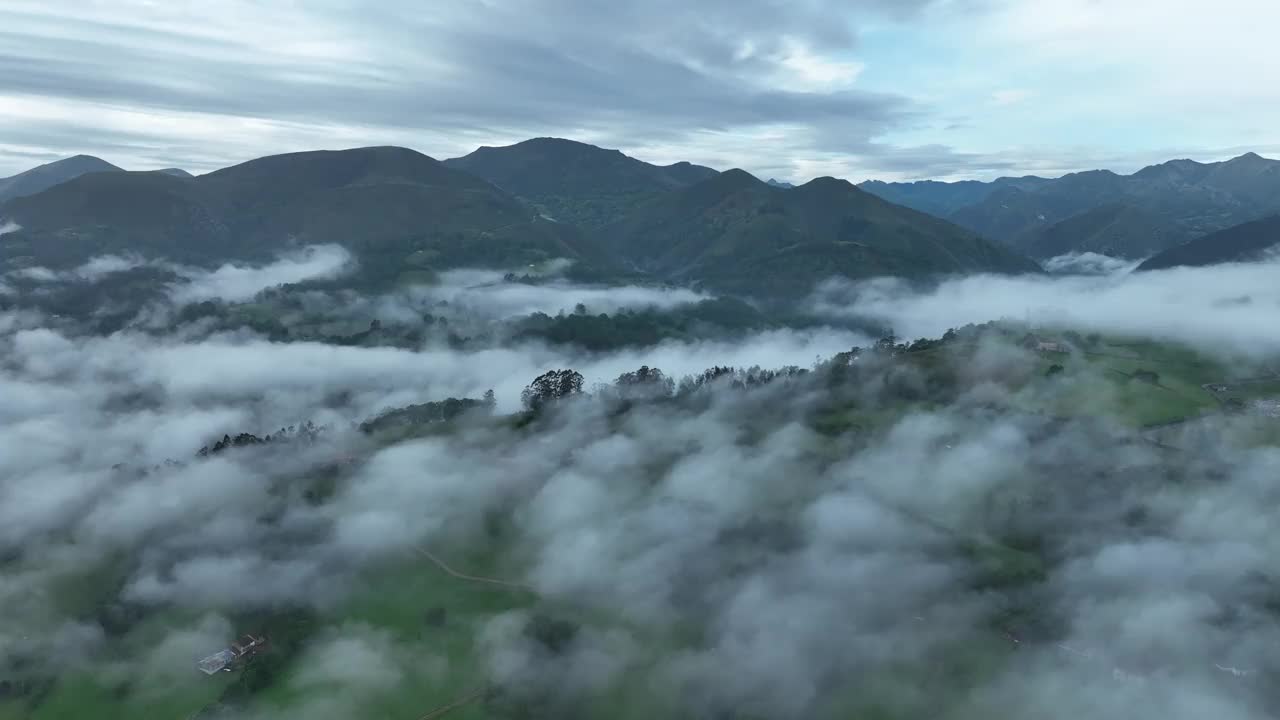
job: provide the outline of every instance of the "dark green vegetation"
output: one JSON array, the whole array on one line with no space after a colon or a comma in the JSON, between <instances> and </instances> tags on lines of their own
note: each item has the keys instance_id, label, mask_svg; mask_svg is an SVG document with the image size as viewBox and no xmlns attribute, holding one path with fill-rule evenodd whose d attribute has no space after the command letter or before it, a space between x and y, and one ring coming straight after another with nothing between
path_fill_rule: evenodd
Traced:
<instances>
[{"instance_id":1,"label":"dark green vegetation","mask_svg":"<svg viewBox=\"0 0 1280 720\"><path fill-rule=\"evenodd\" d=\"M1110 250L1123 257L1139 258L1229 227L1280 211L1280 163L1250 153L1225 162L1200 163L1189 160L1174 160L1125 176L1106 171L1074 173L1053 180L1033 177L999 179L989 183L962 182L864 183L862 187L889 200L944 217L1033 257L1044 258L1069 252Z\"/></svg>"},{"instance_id":2,"label":"dark green vegetation","mask_svg":"<svg viewBox=\"0 0 1280 720\"><path fill-rule=\"evenodd\" d=\"M553 138L537 138L506 147L482 147L467 156L443 161L447 165L486 179L506 191L527 200L558 221L594 229L610 222L650 197L699 182L717 174L714 169L683 163L663 167L649 164L620 153L573 141Z\"/></svg>"},{"instance_id":3,"label":"dark green vegetation","mask_svg":"<svg viewBox=\"0 0 1280 720\"><path fill-rule=\"evenodd\" d=\"M1047 258L1074 253L1088 252L1129 257L1144 257L1173 246L1184 240L1185 235L1162 223L1151 213L1134 206L1121 203L1110 203L1087 210L1050 226L1029 231L1021 243L1020 248L1032 257Z\"/></svg>"},{"instance_id":4,"label":"dark green vegetation","mask_svg":"<svg viewBox=\"0 0 1280 720\"><path fill-rule=\"evenodd\" d=\"M552 316L540 313L515 321L512 330L516 339L537 339L555 345L570 345L593 351L606 351L628 348L653 346L665 340L736 339L751 331L784 326L786 318L767 314L742 301L730 298L718 298L665 310L652 309L632 311L625 310L610 314L591 314L584 306L577 312Z\"/></svg>"},{"instance_id":5,"label":"dark green vegetation","mask_svg":"<svg viewBox=\"0 0 1280 720\"><path fill-rule=\"evenodd\" d=\"M523 265L557 257L608 265L608 259L576 228L540 218L537 213L483 180L406 149L383 147L334 152L312 152L266 157L192 179L155 172L95 173L79 177L34 196L12 200L0 208L0 213L23 227L20 231L6 235L0 249L8 266L35 265L66 267L102 253L135 253L179 262L212 265L234 259L262 260L300 244L338 243L350 250L360 261L355 284L385 287L407 277L453 267Z\"/></svg>"},{"instance_id":6,"label":"dark green vegetation","mask_svg":"<svg viewBox=\"0 0 1280 720\"><path fill-rule=\"evenodd\" d=\"M1186 266L1204 266L1232 262L1245 262L1259 259L1264 253L1280 244L1280 215L1274 215L1257 221L1246 223L1199 238L1157 254L1141 264L1137 270L1155 270Z\"/></svg>"},{"instance_id":7,"label":"dark green vegetation","mask_svg":"<svg viewBox=\"0 0 1280 720\"><path fill-rule=\"evenodd\" d=\"M810 292L816 280L839 275L856 278L883 275L914 277L984 271L1014 273L1039 271L1035 264L950 223L884 201L841 180L824 177L788 191L772 187L741 170L731 170L696 185L655 198L602 231L602 242L636 267L669 280L698 283L719 291L780 297L795 297Z\"/></svg>"},{"instance_id":8,"label":"dark green vegetation","mask_svg":"<svg viewBox=\"0 0 1280 720\"><path fill-rule=\"evenodd\" d=\"M107 172L120 172L122 169L96 157L81 155L71 157L46 164L7 178L0 178L0 204L13 198L33 195L59 184L88 173Z\"/></svg>"},{"instance_id":9,"label":"dark green vegetation","mask_svg":"<svg viewBox=\"0 0 1280 720\"><path fill-rule=\"evenodd\" d=\"M448 305L424 310L418 319L387 323L349 318L336 311L307 311L291 288L270 291L247 303L202 302L184 307L174 318L179 327L201 322L211 332L248 328L274 341L311 341L350 347L396 347L412 349L428 346L473 350L499 346L510 340L539 342L600 352L654 346L664 341L737 340L754 331L782 328L831 327L833 323L775 308L760 308L738 299L723 296L662 309L653 307L599 313L581 304L570 313L538 313L488 321L462 317ZM875 333L879 328L847 320L847 329ZM110 329L105 317L95 324L98 329ZM62 308L68 305L45 303L46 308Z\"/></svg>"},{"instance_id":10,"label":"dark green vegetation","mask_svg":"<svg viewBox=\"0 0 1280 720\"><path fill-rule=\"evenodd\" d=\"M607 282L644 280L700 284L730 293L768 298L797 298L831 276L859 278L888 274L917 278L973 272L1036 272L1036 265L947 222L879 200L845 182L825 177L792 190L766 184L738 169L724 173L684 163L661 167L589 145L545 137L505 148L486 148L444 164L404 148L384 147L269 156L197 177L169 171L90 173L0 205L0 217L22 227L0 241L0 263L10 271L34 266L63 270L108 253L211 267L229 261L262 262L302 245L336 243L351 251L357 261L349 275L317 285L382 291L398 285L431 283L439 271L463 267L515 269L557 258L572 260L571 278Z\"/></svg>"}]
</instances>

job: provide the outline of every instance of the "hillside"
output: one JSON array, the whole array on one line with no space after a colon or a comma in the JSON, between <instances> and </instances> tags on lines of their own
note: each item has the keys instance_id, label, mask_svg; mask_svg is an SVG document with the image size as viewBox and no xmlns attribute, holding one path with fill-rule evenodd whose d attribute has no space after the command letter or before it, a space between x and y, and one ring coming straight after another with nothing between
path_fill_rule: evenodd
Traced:
<instances>
[{"instance_id":1,"label":"hillside","mask_svg":"<svg viewBox=\"0 0 1280 720\"><path fill-rule=\"evenodd\" d=\"M1182 266L1202 266L1233 262L1240 262L1253 260L1266 251L1280 245L1280 215L1274 215L1263 219L1246 223L1198 238L1182 245L1167 250L1150 258L1138 267L1138 271L1163 269Z\"/></svg>"},{"instance_id":2,"label":"hillside","mask_svg":"<svg viewBox=\"0 0 1280 720\"><path fill-rule=\"evenodd\" d=\"M358 255L363 280L382 284L403 275L465 265L521 265L554 257L569 257L595 263L607 261L577 229L539 218L523 204L486 182L408 149L384 147L336 151L318 151L264 157L189 180L160 172L127 172L88 175L4 205L1 213L24 228L7 236L2 257L45 265L66 265L99 253L132 251L163 256L177 261L210 264L232 259L267 257L291 245L338 242Z\"/></svg>"},{"instance_id":3,"label":"hillside","mask_svg":"<svg viewBox=\"0 0 1280 720\"><path fill-rule=\"evenodd\" d=\"M796 296L807 292L816 283L835 274L853 278L887 275L914 277L963 272L1038 272L1037 265L943 220L886 202L841 180L823 177L791 190L774 188L741 170L731 170L696 185L658 197L601 231L601 240L636 267L669 280L700 282L713 289L773 296Z\"/></svg>"},{"instance_id":4,"label":"hillside","mask_svg":"<svg viewBox=\"0 0 1280 720\"><path fill-rule=\"evenodd\" d=\"M78 155L73 157L39 166L13 176L0 179L0 204L13 198L33 195L54 186L88 173L121 171L122 169L96 157L84 155Z\"/></svg>"},{"instance_id":5,"label":"hillside","mask_svg":"<svg viewBox=\"0 0 1280 720\"><path fill-rule=\"evenodd\" d=\"M1187 240L1185 233L1175 225L1163 221L1154 214L1125 203L1110 203L1087 210L1044 228L1038 228L1018 238L1015 244L1032 258L1045 259L1076 252L1091 252L1129 257L1144 257Z\"/></svg>"},{"instance_id":6,"label":"hillside","mask_svg":"<svg viewBox=\"0 0 1280 720\"><path fill-rule=\"evenodd\" d=\"M608 150L584 143L554 138L537 138L506 147L482 147L467 156L446 160L444 165L468 172L534 204L542 212L559 221L589 227L600 227L654 195L688 186L716 175L716 170L684 162L666 166L656 166L630 157L616 150Z\"/></svg>"},{"instance_id":7,"label":"hillside","mask_svg":"<svg viewBox=\"0 0 1280 720\"><path fill-rule=\"evenodd\" d=\"M1221 163L1203 163L1182 159L1147 167L1129 176L1102 170L1074 173L1055 179L1031 178L1001 178L988 183L974 182L863 183L862 188L886 199L946 218L1030 255L1045 255L1037 246L1051 246L1066 252L1089 250L1099 242L1096 232L1118 204L1130 209L1118 220L1141 239L1130 247L1114 247L1119 253L1136 258L1178 245L1189 239L1280 211L1280 162L1250 153ZM1059 223L1079 217L1073 224L1055 228Z\"/></svg>"}]
</instances>

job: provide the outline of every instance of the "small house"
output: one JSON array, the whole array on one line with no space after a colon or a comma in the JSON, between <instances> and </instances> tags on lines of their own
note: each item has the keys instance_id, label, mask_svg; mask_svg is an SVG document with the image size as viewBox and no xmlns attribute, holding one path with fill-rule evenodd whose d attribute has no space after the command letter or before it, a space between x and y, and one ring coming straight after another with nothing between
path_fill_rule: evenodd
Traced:
<instances>
[{"instance_id":1,"label":"small house","mask_svg":"<svg viewBox=\"0 0 1280 720\"><path fill-rule=\"evenodd\" d=\"M260 652L266 645L267 641L264 636L245 635L228 647L201 660L197 665L200 670L206 674L212 675L220 671L230 672L239 662Z\"/></svg>"}]
</instances>

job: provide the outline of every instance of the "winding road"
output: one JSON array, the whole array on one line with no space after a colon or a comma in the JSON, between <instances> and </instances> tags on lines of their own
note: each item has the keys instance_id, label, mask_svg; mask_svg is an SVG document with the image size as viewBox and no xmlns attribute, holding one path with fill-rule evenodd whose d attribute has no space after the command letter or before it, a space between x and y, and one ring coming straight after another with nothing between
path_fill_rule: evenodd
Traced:
<instances>
[{"instance_id":1,"label":"winding road","mask_svg":"<svg viewBox=\"0 0 1280 720\"><path fill-rule=\"evenodd\" d=\"M493 585L529 592L535 592L531 586L522 583L487 577L471 575L457 571L436 555L421 547L414 547L415 551L428 559L449 575L462 580Z\"/></svg>"}]
</instances>

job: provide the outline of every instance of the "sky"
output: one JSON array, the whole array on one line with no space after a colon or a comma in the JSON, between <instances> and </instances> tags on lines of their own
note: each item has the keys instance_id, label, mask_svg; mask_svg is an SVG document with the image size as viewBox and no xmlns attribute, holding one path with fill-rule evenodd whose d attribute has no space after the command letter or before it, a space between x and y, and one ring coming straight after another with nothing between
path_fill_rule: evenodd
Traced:
<instances>
[{"instance_id":1,"label":"sky","mask_svg":"<svg viewBox=\"0 0 1280 720\"><path fill-rule=\"evenodd\" d=\"M0 0L0 177L82 152L133 170L177 166L198 173L271 153L390 144L408 146L440 159L538 136L567 137L618 149L650 162L688 161L796 182L827 174L850 179L979 179L1035 173L1048 176L1101 167L1127 172L1175 157L1216 161L1246 152L1280 155L1280 87L1275 84L1280 54L1268 31L1280 22L1280 4L1259 0L637 0L517 0L349 1L227 0L217 3L128 0L55 2Z\"/></svg>"}]
</instances>

